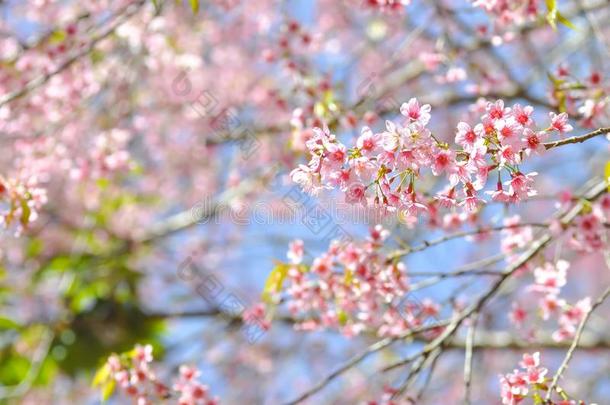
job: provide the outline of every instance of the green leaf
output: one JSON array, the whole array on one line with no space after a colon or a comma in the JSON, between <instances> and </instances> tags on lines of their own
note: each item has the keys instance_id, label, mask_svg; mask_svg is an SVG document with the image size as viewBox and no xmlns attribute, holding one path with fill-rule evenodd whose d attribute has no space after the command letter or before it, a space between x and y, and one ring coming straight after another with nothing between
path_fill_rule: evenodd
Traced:
<instances>
[{"instance_id":1,"label":"green leaf","mask_svg":"<svg viewBox=\"0 0 610 405\"><path fill-rule=\"evenodd\" d=\"M60 43L64 41L66 39L67 35L66 31L62 30L55 30L57 31L53 31L49 38L49 41L54 44Z\"/></svg>"},{"instance_id":2,"label":"green leaf","mask_svg":"<svg viewBox=\"0 0 610 405\"><path fill-rule=\"evenodd\" d=\"M112 394L114 390L115 386L115 381L112 379L106 383L102 389L102 402L104 402L108 400Z\"/></svg>"},{"instance_id":3,"label":"green leaf","mask_svg":"<svg viewBox=\"0 0 610 405\"><path fill-rule=\"evenodd\" d=\"M4 317L0 317L0 331L5 330L19 329L20 325L14 321L8 318Z\"/></svg>"},{"instance_id":4,"label":"green leaf","mask_svg":"<svg viewBox=\"0 0 610 405\"><path fill-rule=\"evenodd\" d=\"M0 364L3 364L0 368L0 385L17 385L25 379L31 366L30 361L25 356L12 352L5 353L0 352Z\"/></svg>"},{"instance_id":5,"label":"green leaf","mask_svg":"<svg viewBox=\"0 0 610 405\"><path fill-rule=\"evenodd\" d=\"M549 23L552 27L554 29L556 29L557 11L557 1L555 0L546 0L546 4L548 11L546 18Z\"/></svg>"},{"instance_id":6,"label":"green leaf","mask_svg":"<svg viewBox=\"0 0 610 405\"><path fill-rule=\"evenodd\" d=\"M353 271L352 271L349 269L345 269L345 276L344 280L346 285L350 286L353 280Z\"/></svg>"},{"instance_id":7,"label":"green leaf","mask_svg":"<svg viewBox=\"0 0 610 405\"><path fill-rule=\"evenodd\" d=\"M548 11L546 18L550 25L555 29L558 22L571 29L576 29L576 27L564 16L560 13L557 7L557 0L546 0L546 3Z\"/></svg>"},{"instance_id":8,"label":"green leaf","mask_svg":"<svg viewBox=\"0 0 610 405\"><path fill-rule=\"evenodd\" d=\"M110 180L106 178L100 178L96 180L96 183L101 190L107 189L110 184Z\"/></svg>"},{"instance_id":9,"label":"green leaf","mask_svg":"<svg viewBox=\"0 0 610 405\"><path fill-rule=\"evenodd\" d=\"M339 310L337 314L338 316L338 320L340 324L342 326L346 324L349 319L349 318L346 312L342 310Z\"/></svg>"},{"instance_id":10,"label":"green leaf","mask_svg":"<svg viewBox=\"0 0 610 405\"><path fill-rule=\"evenodd\" d=\"M153 5L155 10L155 12L157 15L160 11L160 0L152 0Z\"/></svg>"},{"instance_id":11,"label":"green leaf","mask_svg":"<svg viewBox=\"0 0 610 405\"><path fill-rule=\"evenodd\" d=\"M604 174L606 181L608 185L608 192L610 192L610 161L608 161L605 166L605 170Z\"/></svg>"},{"instance_id":12,"label":"green leaf","mask_svg":"<svg viewBox=\"0 0 610 405\"><path fill-rule=\"evenodd\" d=\"M564 83L565 83L565 80L555 77L551 72L547 72L547 76L552 83L553 83L554 87L558 87Z\"/></svg>"},{"instance_id":13,"label":"green leaf","mask_svg":"<svg viewBox=\"0 0 610 405\"><path fill-rule=\"evenodd\" d=\"M263 301L270 303L271 301L271 294L279 292L281 289L289 268L289 265L282 263L278 263L275 267L271 272L266 280L263 292Z\"/></svg>"},{"instance_id":14,"label":"green leaf","mask_svg":"<svg viewBox=\"0 0 610 405\"><path fill-rule=\"evenodd\" d=\"M31 210L28 204L28 201L22 198L21 203L22 212L20 220L22 226L26 227L29 222L29 219L31 214Z\"/></svg>"},{"instance_id":15,"label":"green leaf","mask_svg":"<svg viewBox=\"0 0 610 405\"><path fill-rule=\"evenodd\" d=\"M33 258L37 257L43 250L43 243L41 239L37 238L32 238L29 242L26 249L26 253L28 257Z\"/></svg>"},{"instance_id":16,"label":"green leaf","mask_svg":"<svg viewBox=\"0 0 610 405\"><path fill-rule=\"evenodd\" d=\"M107 363L106 363L99 369L98 369L96 373L92 382L92 386L95 387L100 386L106 382L110 376L110 369Z\"/></svg>"},{"instance_id":17,"label":"green leaf","mask_svg":"<svg viewBox=\"0 0 610 405\"><path fill-rule=\"evenodd\" d=\"M90 53L90 58L92 63L95 64L96 64L104 60L105 55L104 52L98 49L93 49Z\"/></svg>"},{"instance_id":18,"label":"green leaf","mask_svg":"<svg viewBox=\"0 0 610 405\"><path fill-rule=\"evenodd\" d=\"M189 0L189 2L191 6L192 10L194 13L198 13L199 9L199 1L197 0Z\"/></svg>"},{"instance_id":19,"label":"green leaf","mask_svg":"<svg viewBox=\"0 0 610 405\"><path fill-rule=\"evenodd\" d=\"M572 22L570 21L558 11L557 12L556 17L557 15L557 20L565 26L566 26L571 29L576 29L576 28Z\"/></svg>"}]
</instances>

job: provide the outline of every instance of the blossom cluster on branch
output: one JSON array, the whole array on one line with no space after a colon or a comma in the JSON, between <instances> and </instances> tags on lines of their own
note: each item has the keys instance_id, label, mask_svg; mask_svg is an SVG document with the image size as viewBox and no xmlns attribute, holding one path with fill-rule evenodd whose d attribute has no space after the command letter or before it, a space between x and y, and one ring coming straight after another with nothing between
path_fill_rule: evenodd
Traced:
<instances>
[{"instance_id":1,"label":"blossom cluster on branch","mask_svg":"<svg viewBox=\"0 0 610 405\"><path fill-rule=\"evenodd\" d=\"M481 121L475 124L460 122L457 126L454 146L439 141L427 127L431 117L431 105L422 105L413 97L408 103L403 103L400 111L406 122L402 124L386 120L386 130L378 133L364 126L355 146L349 149L327 129L314 128L311 138L305 143L312 157L307 165L301 165L291 172L292 179L308 193L316 194L325 189L340 188L347 202L375 206L387 212L399 211L406 223L414 223L422 212L435 214L439 208L455 208L474 213L486 201L481 197L489 176L496 171L496 189L485 191L493 202L516 203L537 194L533 184L535 172L523 173L518 166L530 156L545 153L544 142L554 133L563 134L572 130L566 113L551 113L547 127L539 128L534 121L532 107L518 104L506 108L503 101L481 103ZM448 186L426 200L417 187L417 181L428 168L433 176L445 176Z\"/></svg>"},{"instance_id":2,"label":"blossom cluster on branch","mask_svg":"<svg viewBox=\"0 0 610 405\"><path fill-rule=\"evenodd\" d=\"M211 395L208 387L197 381L201 373L197 369L190 366L182 365L179 369L179 376L171 387L160 380L150 366L153 361L153 350L151 345L136 345L132 351L120 355L114 354L110 356L104 366L98 372L93 384L101 386L104 398L109 397L117 384L122 393L133 399L137 405L151 405L157 401L164 401L169 400L177 405L219 405L219 400Z\"/></svg>"},{"instance_id":3,"label":"blossom cluster on branch","mask_svg":"<svg viewBox=\"0 0 610 405\"><path fill-rule=\"evenodd\" d=\"M279 301L281 293L286 293L285 299L291 313L298 321L295 327L300 330L335 329L347 336L354 336L363 332L376 333L380 336L398 336L408 331L419 328L429 322L434 322L440 308L432 299L425 299L420 302L416 298L406 299L410 285L404 264L393 259L383 251L384 242L390 233L379 225L372 229L368 238L361 242L343 243L334 240L327 251L314 259L310 265L303 262L304 246L302 240L295 240L291 244L287 255L290 262L280 267L282 273L282 281L275 285L271 302ZM441 327L428 331L427 335L431 337L440 331Z\"/></svg>"},{"instance_id":4,"label":"blossom cluster on branch","mask_svg":"<svg viewBox=\"0 0 610 405\"><path fill-rule=\"evenodd\" d=\"M564 391L558 390L563 398L557 401L545 401L544 397L549 388L550 379L548 373L548 369L541 366L539 351L532 354L525 353L522 360L519 364L520 368L500 377L502 403L505 405L516 405L524 403L529 399L531 404L566 405L588 405L583 401L571 400Z\"/></svg>"}]
</instances>

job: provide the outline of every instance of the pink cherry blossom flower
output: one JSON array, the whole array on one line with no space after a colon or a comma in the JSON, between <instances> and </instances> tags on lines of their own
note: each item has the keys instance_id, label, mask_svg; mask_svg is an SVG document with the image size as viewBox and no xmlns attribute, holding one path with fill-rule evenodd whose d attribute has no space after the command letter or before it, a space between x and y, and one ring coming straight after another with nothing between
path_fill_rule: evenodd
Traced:
<instances>
[{"instance_id":1,"label":"pink cherry blossom flower","mask_svg":"<svg viewBox=\"0 0 610 405\"><path fill-rule=\"evenodd\" d=\"M188 381L190 381L200 376L200 371L193 367L185 365L181 365L179 369L180 375L183 378Z\"/></svg>"},{"instance_id":2,"label":"pink cherry blossom flower","mask_svg":"<svg viewBox=\"0 0 610 405\"><path fill-rule=\"evenodd\" d=\"M567 113L556 114L552 112L549 113L551 120L551 129L559 131L561 133L569 132L573 130L573 128L568 122L568 118Z\"/></svg>"},{"instance_id":3,"label":"pink cherry blossom flower","mask_svg":"<svg viewBox=\"0 0 610 405\"><path fill-rule=\"evenodd\" d=\"M532 354L524 353L523 355L523 359L519 364L523 369L539 367L540 363L540 352L536 352Z\"/></svg>"},{"instance_id":4,"label":"pink cherry blossom flower","mask_svg":"<svg viewBox=\"0 0 610 405\"><path fill-rule=\"evenodd\" d=\"M566 283L567 268L569 267L569 263L565 261L561 260L554 265L550 263L545 263L544 266L537 267L534 271L536 282L535 290L548 294L557 295L559 291Z\"/></svg>"},{"instance_id":5,"label":"pink cherry blossom flower","mask_svg":"<svg viewBox=\"0 0 610 405\"><path fill-rule=\"evenodd\" d=\"M380 152L381 146L381 134L374 134L369 127L363 127L360 136L357 140L357 146L358 148L364 156L371 157L375 155Z\"/></svg>"},{"instance_id":6,"label":"pink cherry blossom flower","mask_svg":"<svg viewBox=\"0 0 610 405\"><path fill-rule=\"evenodd\" d=\"M512 165L516 165L521 162L521 158L518 150L517 150L511 145L505 145L501 147L499 154L500 158L500 165L505 166L508 164Z\"/></svg>"},{"instance_id":7,"label":"pink cherry blossom flower","mask_svg":"<svg viewBox=\"0 0 610 405\"><path fill-rule=\"evenodd\" d=\"M319 257L315 259L312 265L312 271L322 276L328 275L332 270L332 257L328 256L322 256L324 257Z\"/></svg>"},{"instance_id":8,"label":"pink cherry blossom flower","mask_svg":"<svg viewBox=\"0 0 610 405\"><path fill-rule=\"evenodd\" d=\"M487 152L487 147L480 143L478 143L472 147L469 154L468 159L468 164L470 168L474 171L487 166L487 162L486 158Z\"/></svg>"},{"instance_id":9,"label":"pink cherry blossom flower","mask_svg":"<svg viewBox=\"0 0 610 405\"><path fill-rule=\"evenodd\" d=\"M147 345L143 346L137 344L134 350L135 352L135 359L140 362L143 363L148 363L152 362L153 359L152 352L153 349L151 345Z\"/></svg>"},{"instance_id":10,"label":"pink cherry blossom flower","mask_svg":"<svg viewBox=\"0 0 610 405\"><path fill-rule=\"evenodd\" d=\"M480 137L470 126L470 125L464 122L460 122L457 126L457 132L455 138L456 144L460 145L466 151L471 151L474 147L475 143L479 141Z\"/></svg>"},{"instance_id":11,"label":"pink cherry blossom flower","mask_svg":"<svg viewBox=\"0 0 610 405\"><path fill-rule=\"evenodd\" d=\"M610 222L610 193L606 193L601 197L599 202L599 206L602 212L606 219L606 222Z\"/></svg>"},{"instance_id":12,"label":"pink cherry blossom flower","mask_svg":"<svg viewBox=\"0 0 610 405\"><path fill-rule=\"evenodd\" d=\"M528 105L528 106L523 107L519 104L515 104L512 109L512 115L517 123L522 126L525 127L532 125L533 121L531 117L533 111L533 107Z\"/></svg>"},{"instance_id":13,"label":"pink cherry blossom flower","mask_svg":"<svg viewBox=\"0 0 610 405\"><path fill-rule=\"evenodd\" d=\"M298 239L293 241L289 245L289 249L287 255L288 259L294 264L300 264L302 261L304 253L304 244L302 240Z\"/></svg>"},{"instance_id":14,"label":"pink cherry blossom flower","mask_svg":"<svg viewBox=\"0 0 610 405\"><path fill-rule=\"evenodd\" d=\"M482 122L476 125L475 128L475 133L479 134L480 137L491 136L496 131L495 126L495 121L491 119L488 115L486 115L482 118Z\"/></svg>"},{"instance_id":15,"label":"pink cherry blossom flower","mask_svg":"<svg viewBox=\"0 0 610 405\"><path fill-rule=\"evenodd\" d=\"M566 77L570 75L570 70L569 66L565 63L560 63L557 67L556 72L557 76L564 77Z\"/></svg>"},{"instance_id":16,"label":"pink cherry blossom flower","mask_svg":"<svg viewBox=\"0 0 610 405\"><path fill-rule=\"evenodd\" d=\"M504 119L509 112L510 112L510 108L504 108L504 100L498 100L494 103L487 103L487 109L488 116L493 122Z\"/></svg>"},{"instance_id":17,"label":"pink cherry blossom flower","mask_svg":"<svg viewBox=\"0 0 610 405\"><path fill-rule=\"evenodd\" d=\"M451 187L448 192L444 193L440 193L435 196L435 198L438 202L441 207L446 208L450 208L454 207L457 203L455 197L455 187Z\"/></svg>"},{"instance_id":18,"label":"pink cherry blossom flower","mask_svg":"<svg viewBox=\"0 0 610 405\"><path fill-rule=\"evenodd\" d=\"M551 294L547 294L539 301L539 307L541 311L542 315L542 319L546 320L550 319L550 316L558 311L562 307L565 305L565 301L558 299L556 295Z\"/></svg>"},{"instance_id":19,"label":"pink cherry blossom flower","mask_svg":"<svg viewBox=\"0 0 610 405\"><path fill-rule=\"evenodd\" d=\"M517 151L522 145L521 136L521 129L519 125L512 119L506 120L500 120L496 121L495 127L498 133L498 137L502 145L508 145L513 146Z\"/></svg>"},{"instance_id":20,"label":"pink cherry blossom flower","mask_svg":"<svg viewBox=\"0 0 610 405\"><path fill-rule=\"evenodd\" d=\"M386 229L380 224L378 224L373 227L370 231L370 236L373 242L378 243L382 242L388 238L390 234L390 231Z\"/></svg>"},{"instance_id":21,"label":"pink cherry blossom flower","mask_svg":"<svg viewBox=\"0 0 610 405\"><path fill-rule=\"evenodd\" d=\"M574 306L565 310L560 321L560 323L570 324L575 326L579 324L583 318L591 309L591 298L587 297L577 302Z\"/></svg>"},{"instance_id":22,"label":"pink cherry blossom flower","mask_svg":"<svg viewBox=\"0 0 610 405\"><path fill-rule=\"evenodd\" d=\"M486 191L486 193L490 195L493 201L506 203L511 201L511 194L507 192L507 191L503 189L502 181L498 181L497 183L497 187L495 191Z\"/></svg>"},{"instance_id":23,"label":"pink cherry blossom flower","mask_svg":"<svg viewBox=\"0 0 610 405\"><path fill-rule=\"evenodd\" d=\"M365 185L359 182L355 182L347 187L345 199L347 203L361 203L366 204L366 199L365 195L366 189Z\"/></svg>"},{"instance_id":24,"label":"pink cherry blossom flower","mask_svg":"<svg viewBox=\"0 0 610 405\"><path fill-rule=\"evenodd\" d=\"M573 336L575 329L573 326L569 325L563 325L557 330L552 333L552 339L555 341L560 342L565 341Z\"/></svg>"},{"instance_id":25,"label":"pink cherry blossom flower","mask_svg":"<svg viewBox=\"0 0 610 405\"><path fill-rule=\"evenodd\" d=\"M400 111L402 115L410 119L411 121L420 123L423 126L427 125L430 119L431 115L430 116L431 107L428 103L420 107L419 103L416 98L411 98L407 103L403 103L400 108Z\"/></svg>"},{"instance_id":26,"label":"pink cherry blossom flower","mask_svg":"<svg viewBox=\"0 0 610 405\"><path fill-rule=\"evenodd\" d=\"M325 143L326 152L326 156L328 159L324 161L329 163L333 168L341 167L345 162L347 155L345 146L339 143L333 143L327 142L329 143Z\"/></svg>"},{"instance_id":27,"label":"pink cherry blossom flower","mask_svg":"<svg viewBox=\"0 0 610 405\"><path fill-rule=\"evenodd\" d=\"M475 195L470 195L465 197L465 199L461 201L458 205L463 206L466 211L469 212L473 212L477 211L477 210L480 205L485 203L485 201L480 199Z\"/></svg>"},{"instance_id":28,"label":"pink cherry blossom flower","mask_svg":"<svg viewBox=\"0 0 610 405\"><path fill-rule=\"evenodd\" d=\"M575 223L578 229L578 231L584 234L595 234L600 230L601 226L601 221L599 217L593 213L589 213L580 216L575 219Z\"/></svg>"},{"instance_id":29,"label":"pink cherry blossom flower","mask_svg":"<svg viewBox=\"0 0 610 405\"><path fill-rule=\"evenodd\" d=\"M455 158L455 154L453 151L446 149L440 149L434 154L433 159L433 163L431 167L433 174L437 176L444 172L451 172L452 170Z\"/></svg>"},{"instance_id":30,"label":"pink cherry blossom flower","mask_svg":"<svg viewBox=\"0 0 610 405\"><path fill-rule=\"evenodd\" d=\"M586 127L593 127L595 121L602 117L607 109L608 104L606 100L602 99L603 100L586 99L582 105L578 108L578 112L582 117L580 124ZM610 137L607 136L609 140Z\"/></svg>"},{"instance_id":31,"label":"pink cherry blossom flower","mask_svg":"<svg viewBox=\"0 0 610 405\"><path fill-rule=\"evenodd\" d=\"M545 376L548 372L549 371L545 368L539 368L531 367L527 369L526 374L526 379L529 384L540 384L544 382L545 380Z\"/></svg>"},{"instance_id":32,"label":"pink cherry blossom flower","mask_svg":"<svg viewBox=\"0 0 610 405\"><path fill-rule=\"evenodd\" d=\"M298 168L293 169L290 174L291 179L302 188L306 192L315 195L323 188L320 183L320 175L309 167L304 165L299 165Z\"/></svg>"},{"instance_id":33,"label":"pink cherry blossom flower","mask_svg":"<svg viewBox=\"0 0 610 405\"><path fill-rule=\"evenodd\" d=\"M399 133L399 129L394 123L390 121L386 121L386 131L382 133L382 146L385 151L390 152L394 152L401 148L403 143L402 140L402 135L404 134Z\"/></svg>"},{"instance_id":34,"label":"pink cherry blossom flower","mask_svg":"<svg viewBox=\"0 0 610 405\"><path fill-rule=\"evenodd\" d=\"M547 137L548 137L548 133L543 131L535 132L527 127L523 133L523 137L522 139L525 146L525 152L528 156L532 154L540 155L546 151L544 144L543 144Z\"/></svg>"},{"instance_id":35,"label":"pink cherry blossom flower","mask_svg":"<svg viewBox=\"0 0 610 405\"><path fill-rule=\"evenodd\" d=\"M410 218L415 219L422 213L426 212L429 208L424 204L417 201L414 193L409 193L403 200L403 207L402 213L406 219Z\"/></svg>"},{"instance_id":36,"label":"pink cherry blossom flower","mask_svg":"<svg viewBox=\"0 0 610 405\"><path fill-rule=\"evenodd\" d=\"M522 172L519 172L511 174L512 179L504 183L509 186L509 192L514 195L520 200L536 195L538 193L532 188L533 182L533 177L537 175L537 173L533 172L526 174L520 173Z\"/></svg>"},{"instance_id":37,"label":"pink cherry blossom flower","mask_svg":"<svg viewBox=\"0 0 610 405\"><path fill-rule=\"evenodd\" d=\"M352 174L353 172L351 168L345 168L347 169L342 169L331 171L328 175L328 182L330 186L337 186L343 189L347 188L347 185L351 183L352 179ZM363 171L360 165L359 168L361 173Z\"/></svg>"},{"instance_id":38,"label":"pink cherry blossom flower","mask_svg":"<svg viewBox=\"0 0 610 405\"><path fill-rule=\"evenodd\" d=\"M460 181L465 184L471 182L471 177L472 167L469 163L464 161L461 161L449 168L447 171L449 174L449 182L451 187L455 187ZM478 190L479 189L477 184L473 182L473 189ZM480 168L475 171L479 172Z\"/></svg>"},{"instance_id":39,"label":"pink cherry blossom flower","mask_svg":"<svg viewBox=\"0 0 610 405\"><path fill-rule=\"evenodd\" d=\"M523 324L527 317L527 311L521 306L517 303L513 302L511 311L509 314L509 318L512 323L517 327L520 328Z\"/></svg>"}]
</instances>

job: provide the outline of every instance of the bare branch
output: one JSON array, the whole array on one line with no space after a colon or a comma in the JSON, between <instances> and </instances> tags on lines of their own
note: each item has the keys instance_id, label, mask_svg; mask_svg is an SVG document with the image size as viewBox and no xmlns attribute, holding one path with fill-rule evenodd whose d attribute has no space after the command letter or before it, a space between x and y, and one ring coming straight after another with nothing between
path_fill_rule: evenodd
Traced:
<instances>
[{"instance_id":1,"label":"bare branch","mask_svg":"<svg viewBox=\"0 0 610 405\"><path fill-rule=\"evenodd\" d=\"M336 378L362 361L371 354L375 353L389 346L396 341L408 338L422 332L436 328L441 325L433 325L414 329L406 332L398 337L392 338L385 338L368 347L365 351L353 357L321 380L321 381L295 399L285 403L284 405L295 405L305 400L321 390Z\"/></svg>"},{"instance_id":2,"label":"bare branch","mask_svg":"<svg viewBox=\"0 0 610 405\"><path fill-rule=\"evenodd\" d=\"M471 401L471 392L472 370L473 352L473 348L478 317L478 313L474 313L471 319L471 324L468 330L468 335L467 335L465 352L464 371L464 375L465 397L464 401L465 405L470 405Z\"/></svg>"}]
</instances>

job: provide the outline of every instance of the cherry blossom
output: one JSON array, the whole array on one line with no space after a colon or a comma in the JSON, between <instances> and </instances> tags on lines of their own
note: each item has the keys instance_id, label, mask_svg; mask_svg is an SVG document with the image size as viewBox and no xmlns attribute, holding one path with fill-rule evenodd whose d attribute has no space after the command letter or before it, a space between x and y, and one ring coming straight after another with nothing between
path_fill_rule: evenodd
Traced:
<instances>
[{"instance_id":1,"label":"cherry blossom","mask_svg":"<svg viewBox=\"0 0 610 405\"><path fill-rule=\"evenodd\" d=\"M121 355L112 354L96 377L96 384L105 386L115 380L119 388L138 405L146 405L155 403L160 400L168 400L178 405L210 405L219 404L219 400L210 396L209 388L196 380L202 374L195 368L185 365L180 366L178 378L171 388L160 381L151 367L153 360L153 350L151 345L136 345L132 351Z\"/></svg>"}]
</instances>

